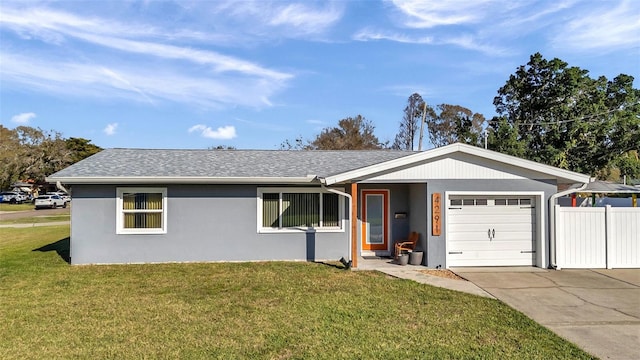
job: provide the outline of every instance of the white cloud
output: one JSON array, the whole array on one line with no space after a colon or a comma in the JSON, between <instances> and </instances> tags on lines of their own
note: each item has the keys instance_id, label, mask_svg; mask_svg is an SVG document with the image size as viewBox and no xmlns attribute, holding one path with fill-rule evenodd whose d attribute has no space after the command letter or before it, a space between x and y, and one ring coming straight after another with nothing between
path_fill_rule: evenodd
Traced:
<instances>
[{"instance_id":1,"label":"white cloud","mask_svg":"<svg viewBox=\"0 0 640 360\"><path fill-rule=\"evenodd\" d=\"M325 6L314 6L311 2L289 3L278 1L229 1L217 4L217 12L238 21L235 25L242 27L246 31L262 37L271 38L275 36L287 38L298 38L306 36L322 34L343 17L344 13L342 4L335 2L330 2Z\"/></svg>"},{"instance_id":2,"label":"white cloud","mask_svg":"<svg viewBox=\"0 0 640 360\"><path fill-rule=\"evenodd\" d=\"M394 33L381 31L377 31L369 29L364 29L354 35L353 39L359 41L372 41L383 40L409 44L442 45L454 45L466 49L480 52L496 56L505 55L511 52L510 51L497 46L486 44L475 36L467 34L454 37L447 36L443 36L435 38L432 36L412 36L405 34Z\"/></svg>"},{"instance_id":3,"label":"white cloud","mask_svg":"<svg viewBox=\"0 0 640 360\"><path fill-rule=\"evenodd\" d=\"M455 0L451 1L433 0L392 0L392 3L407 17L404 23L405 26L413 28L429 28L446 25L454 25L479 22L497 1L493 0Z\"/></svg>"},{"instance_id":4,"label":"white cloud","mask_svg":"<svg viewBox=\"0 0 640 360\"><path fill-rule=\"evenodd\" d=\"M603 1L599 2L586 0L559 0L551 2L543 0L517 1L506 0L388 0L395 11L390 12L390 16L399 28L404 28L404 33L396 31L362 31L353 38L360 41L383 40L416 44L451 45L495 56L502 56L516 54L524 41L540 38L551 41L551 45L561 49L568 49L579 52L590 51L603 51L637 48L640 43L640 12L636 2L629 0Z\"/></svg>"},{"instance_id":5,"label":"white cloud","mask_svg":"<svg viewBox=\"0 0 640 360\"><path fill-rule=\"evenodd\" d=\"M134 28L114 22L107 23L100 19L83 19L73 15L45 9L36 9L23 14L13 14L9 10L9 15L3 14L0 23L5 24L17 30L39 34L46 32L81 39L94 44L127 52L162 58L183 60L199 64L212 65L217 72L234 71L247 75L264 77L279 80L290 79L292 75L264 68L252 62L214 52L145 41L141 41L126 39L136 35L144 37L150 35L155 35L155 31L142 28Z\"/></svg>"},{"instance_id":6,"label":"white cloud","mask_svg":"<svg viewBox=\"0 0 640 360\"><path fill-rule=\"evenodd\" d=\"M318 125L326 124L325 123L325 122L321 120L310 119L308 120L305 121L309 124Z\"/></svg>"},{"instance_id":7,"label":"white cloud","mask_svg":"<svg viewBox=\"0 0 640 360\"><path fill-rule=\"evenodd\" d=\"M587 12L578 12L573 16L574 20L566 21L553 38L554 46L561 48L568 48L579 51L592 50L612 50L622 48L638 48L640 41L640 11L637 2L627 1L622 1L618 6L612 7L610 2L603 2L601 7Z\"/></svg>"},{"instance_id":8,"label":"white cloud","mask_svg":"<svg viewBox=\"0 0 640 360\"><path fill-rule=\"evenodd\" d=\"M33 119L36 117L36 114L32 112L28 112L30 113L23 113L16 115L11 118L11 121L20 124L27 124Z\"/></svg>"},{"instance_id":9,"label":"white cloud","mask_svg":"<svg viewBox=\"0 0 640 360\"><path fill-rule=\"evenodd\" d=\"M103 18L83 17L69 13L43 8L18 10L3 6L0 21L0 29L8 29L25 38L35 38L63 45L50 48L55 52L51 53L24 47L22 52L2 51L3 65L0 69L0 76L19 86L61 95L113 97L146 102L154 104L160 99L209 107L234 106L238 105L256 107L272 106L271 97L287 85L293 74L268 68L254 62L208 50L162 43L173 35L149 24L131 25ZM189 29L176 30L177 36L197 38L201 36L201 32ZM117 56L96 56L112 50L120 52ZM100 50L89 52L83 52L87 44ZM83 46L75 46L78 41L84 42Z\"/></svg>"},{"instance_id":10,"label":"white cloud","mask_svg":"<svg viewBox=\"0 0 640 360\"><path fill-rule=\"evenodd\" d=\"M197 124L188 129L189 133L195 132L199 132L202 137L221 140L225 140L232 139L237 137L236 130L234 126L229 126L218 127L215 131L212 128L202 124Z\"/></svg>"},{"instance_id":11,"label":"white cloud","mask_svg":"<svg viewBox=\"0 0 640 360\"><path fill-rule=\"evenodd\" d=\"M363 29L356 33L353 37L353 39L358 41L381 40L385 40L403 43L416 44L433 44L434 41L432 37L428 36L418 37L412 37L408 35L404 34L395 33L382 31L378 31L369 29Z\"/></svg>"},{"instance_id":12,"label":"white cloud","mask_svg":"<svg viewBox=\"0 0 640 360\"><path fill-rule=\"evenodd\" d=\"M269 23L272 25L285 25L292 26L306 33L317 33L325 31L327 28L339 20L342 16L342 11L332 6L326 9L320 9L312 8L305 4L290 4L276 9Z\"/></svg>"},{"instance_id":13,"label":"white cloud","mask_svg":"<svg viewBox=\"0 0 640 360\"><path fill-rule=\"evenodd\" d=\"M3 81L19 84L31 90L82 97L115 98L152 103L158 99L215 108L227 105L258 107L271 106L269 98L285 86L284 82L251 77L217 77L202 73L186 73L179 69L159 66L152 68L129 67L117 64L107 66L30 58L13 54L3 54L2 65L0 72Z\"/></svg>"},{"instance_id":14,"label":"white cloud","mask_svg":"<svg viewBox=\"0 0 640 360\"><path fill-rule=\"evenodd\" d=\"M109 123L103 130L103 131L106 135L111 136L115 134L118 126L118 123Z\"/></svg>"}]
</instances>

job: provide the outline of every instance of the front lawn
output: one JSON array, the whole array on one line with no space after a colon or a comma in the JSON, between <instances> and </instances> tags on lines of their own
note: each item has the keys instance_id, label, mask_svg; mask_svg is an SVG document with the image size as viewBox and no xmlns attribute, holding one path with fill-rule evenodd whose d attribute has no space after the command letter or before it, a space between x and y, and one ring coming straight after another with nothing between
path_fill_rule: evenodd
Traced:
<instances>
[{"instance_id":1,"label":"front lawn","mask_svg":"<svg viewBox=\"0 0 640 360\"><path fill-rule=\"evenodd\" d=\"M34 204L30 202L29 203L17 204L4 203L0 203L0 211L20 211L33 210L34 208Z\"/></svg>"},{"instance_id":2,"label":"front lawn","mask_svg":"<svg viewBox=\"0 0 640 360\"><path fill-rule=\"evenodd\" d=\"M497 301L396 279L374 272L346 271L333 264L271 262L267 263L221 263L94 266L70 266L63 259L68 258L68 226L20 229L1 229L0 237L0 353L4 359L53 358L159 358L278 359L460 359L464 358L561 359L591 358L587 354L516 311Z\"/></svg>"}]
</instances>

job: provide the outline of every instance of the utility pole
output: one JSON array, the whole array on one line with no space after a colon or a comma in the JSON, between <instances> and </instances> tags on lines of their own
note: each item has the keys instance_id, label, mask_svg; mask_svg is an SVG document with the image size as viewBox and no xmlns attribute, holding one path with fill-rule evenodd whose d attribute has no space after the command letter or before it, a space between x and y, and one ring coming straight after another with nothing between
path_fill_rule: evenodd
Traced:
<instances>
[{"instance_id":1,"label":"utility pole","mask_svg":"<svg viewBox=\"0 0 640 360\"><path fill-rule=\"evenodd\" d=\"M484 135L484 148L487 149L487 145L488 133L486 129L485 128Z\"/></svg>"},{"instance_id":2,"label":"utility pole","mask_svg":"<svg viewBox=\"0 0 640 360\"><path fill-rule=\"evenodd\" d=\"M423 114L420 129L419 142L418 147L418 151L422 151L422 144L423 140L424 126L426 115L426 111L427 105L426 101L424 101Z\"/></svg>"}]
</instances>

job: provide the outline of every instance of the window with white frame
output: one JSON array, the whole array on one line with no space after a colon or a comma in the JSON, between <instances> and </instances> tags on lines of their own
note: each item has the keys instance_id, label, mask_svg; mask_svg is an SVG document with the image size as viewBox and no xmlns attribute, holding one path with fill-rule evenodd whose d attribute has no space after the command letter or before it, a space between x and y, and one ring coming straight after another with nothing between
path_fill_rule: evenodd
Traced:
<instances>
[{"instance_id":1,"label":"window with white frame","mask_svg":"<svg viewBox=\"0 0 640 360\"><path fill-rule=\"evenodd\" d=\"M143 187L128 187L126 188L117 188L117 208L116 221L118 234L158 234L166 233L167 206L167 192L166 188Z\"/></svg>"},{"instance_id":2,"label":"window with white frame","mask_svg":"<svg viewBox=\"0 0 640 360\"><path fill-rule=\"evenodd\" d=\"M259 188L258 193L258 230L263 231L308 228L319 230L341 230L341 206L342 202L339 195L317 189L297 188Z\"/></svg>"}]
</instances>

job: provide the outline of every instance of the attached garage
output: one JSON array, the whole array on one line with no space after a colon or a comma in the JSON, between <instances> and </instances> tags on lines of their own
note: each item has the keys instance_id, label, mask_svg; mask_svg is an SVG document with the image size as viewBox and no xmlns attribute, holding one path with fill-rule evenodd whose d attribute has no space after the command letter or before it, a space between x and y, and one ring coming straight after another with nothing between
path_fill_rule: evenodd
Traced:
<instances>
[{"instance_id":1,"label":"attached garage","mask_svg":"<svg viewBox=\"0 0 640 360\"><path fill-rule=\"evenodd\" d=\"M537 222L536 196L523 194L502 194L498 195L478 194L449 196L447 206L447 265L452 266L531 266L536 265Z\"/></svg>"},{"instance_id":2,"label":"attached garage","mask_svg":"<svg viewBox=\"0 0 640 360\"><path fill-rule=\"evenodd\" d=\"M485 266L526 266L549 267L553 256L549 235L550 223L547 218L549 201L557 192L559 185L582 184L590 182L590 176L463 144L454 144L413 154L326 177L324 186L346 185L352 198L351 217L358 220L351 233L352 257L389 256L393 250L394 243L408 238L410 232L419 233L418 248L423 251L423 265L434 268ZM385 202L374 199L382 191L389 200ZM383 208L369 209L372 204L385 204ZM387 240L371 245L379 238ZM379 214L371 220L369 214ZM378 226L383 215L385 220ZM371 234L375 230L377 238Z\"/></svg>"}]
</instances>

